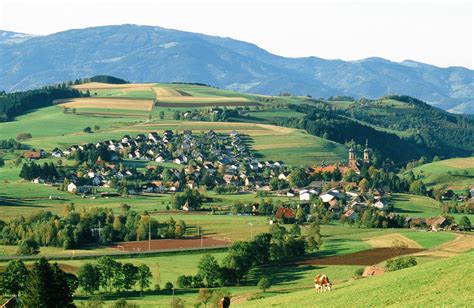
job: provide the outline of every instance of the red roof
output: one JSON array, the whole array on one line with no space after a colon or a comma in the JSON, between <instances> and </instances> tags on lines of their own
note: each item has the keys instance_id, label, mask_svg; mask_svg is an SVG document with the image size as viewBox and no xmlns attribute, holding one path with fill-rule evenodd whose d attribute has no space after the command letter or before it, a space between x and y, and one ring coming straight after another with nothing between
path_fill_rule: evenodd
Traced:
<instances>
[{"instance_id":1,"label":"red roof","mask_svg":"<svg viewBox=\"0 0 474 308\"><path fill-rule=\"evenodd\" d=\"M280 207L277 211L276 213L276 217L278 218L282 218L283 216L287 219L290 219L295 218L295 214L293 210L292 209Z\"/></svg>"},{"instance_id":2,"label":"red roof","mask_svg":"<svg viewBox=\"0 0 474 308\"><path fill-rule=\"evenodd\" d=\"M41 157L41 153L40 152L32 151L27 151L23 153L23 157L28 158L39 158Z\"/></svg>"}]
</instances>

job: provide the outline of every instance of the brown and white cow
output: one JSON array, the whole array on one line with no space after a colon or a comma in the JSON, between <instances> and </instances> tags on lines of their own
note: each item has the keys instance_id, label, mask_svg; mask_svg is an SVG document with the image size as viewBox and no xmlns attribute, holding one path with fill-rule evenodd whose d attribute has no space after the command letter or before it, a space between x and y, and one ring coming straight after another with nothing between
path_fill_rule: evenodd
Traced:
<instances>
[{"instance_id":1,"label":"brown and white cow","mask_svg":"<svg viewBox=\"0 0 474 308\"><path fill-rule=\"evenodd\" d=\"M324 274L318 274L314 279L315 288L317 293L319 293L327 291L331 291L332 287L332 283L329 281L328 277Z\"/></svg>"}]
</instances>

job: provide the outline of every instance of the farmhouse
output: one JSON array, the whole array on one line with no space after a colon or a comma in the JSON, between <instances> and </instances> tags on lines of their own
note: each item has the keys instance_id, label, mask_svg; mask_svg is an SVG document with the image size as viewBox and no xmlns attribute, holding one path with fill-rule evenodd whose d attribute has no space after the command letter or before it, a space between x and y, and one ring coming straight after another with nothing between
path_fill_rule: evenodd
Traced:
<instances>
[{"instance_id":1,"label":"farmhouse","mask_svg":"<svg viewBox=\"0 0 474 308\"><path fill-rule=\"evenodd\" d=\"M23 153L23 157L31 161L32 160L37 160L43 157L42 153L39 151L26 151L24 152Z\"/></svg>"}]
</instances>

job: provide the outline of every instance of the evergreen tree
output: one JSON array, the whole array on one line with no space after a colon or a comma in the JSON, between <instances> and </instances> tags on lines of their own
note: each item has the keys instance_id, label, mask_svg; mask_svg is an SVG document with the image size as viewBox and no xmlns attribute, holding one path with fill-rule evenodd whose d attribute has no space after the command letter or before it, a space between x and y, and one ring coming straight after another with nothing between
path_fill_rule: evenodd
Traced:
<instances>
[{"instance_id":1,"label":"evergreen tree","mask_svg":"<svg viewBox=\"0 0 474 308\"><path fill-rule=\"evenodd\" d=\"M22 302L25 308L49 307L53 308L74 307L72 295L72 291L69 286L66 274L56 265L58 264L50 265L43 257L39 261L34 264L26 283L26 287L21 296Z\"/></svg>"}]
</instances>

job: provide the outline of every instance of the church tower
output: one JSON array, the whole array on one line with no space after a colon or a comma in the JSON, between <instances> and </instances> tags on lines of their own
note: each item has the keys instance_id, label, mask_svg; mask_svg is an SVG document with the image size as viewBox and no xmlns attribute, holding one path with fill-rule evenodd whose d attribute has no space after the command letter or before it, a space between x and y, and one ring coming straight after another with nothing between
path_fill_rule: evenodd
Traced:
<instances>
[{"instance_id":1,"label":"church tower","mask_svg":"<svg viewBox=\"0 0 474 308\"><path fill-rule=\"evenodd\" d=\"M368 140L366 140L366 143L363 155L363 159L364 163L369 163L370 159L369 154L368 144Z\"/></svg>"},{"instance_id":2,"label":"church tower","mask_svg":"<svg viewBox=\"0 0 474 308\"><path fill-rule=\"evenodd\" d=\"M351 146L351 147L349 151L349 166L353 167L356 163L356 161L354 151L352 145Z\"/></svg>"}]
</instances>

